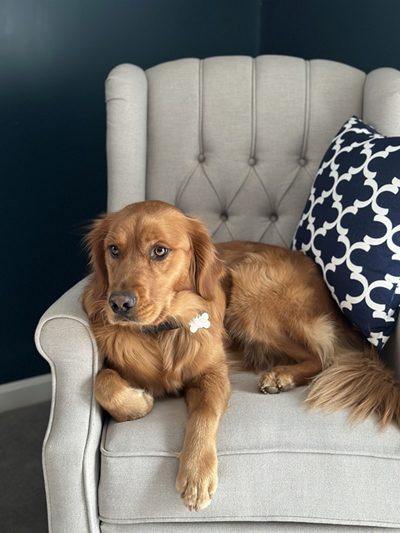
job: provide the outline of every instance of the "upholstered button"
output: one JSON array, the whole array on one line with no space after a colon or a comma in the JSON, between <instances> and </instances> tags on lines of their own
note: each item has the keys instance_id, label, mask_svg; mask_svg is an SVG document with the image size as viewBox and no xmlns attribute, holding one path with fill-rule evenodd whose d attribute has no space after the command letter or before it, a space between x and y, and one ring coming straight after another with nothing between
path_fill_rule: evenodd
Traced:
<instances>
[{"instance_id":1,"label":"upholstered button","mask_svg":"<svg viewBox=\"0 0 400 533\"><path fill-rule=\"evenodd\" d=\"M304 158L300 158L298 162L299 165L303 167L304 166L307 164L307 160Z\"/></svg>"},{"instance_id":2,"label":"upholstered button","mask_svg":"<svg viewBox=\"0 0 400 533\"><path fill-rule=\"evenodd\" d=\"M248 164L251 166L255 166L257 161L256 160L254 157L250 157L248 161Z\"/></svg>"},{"instance_id":3,"label":"upholstered button","mask_svg":"<svg viewBox=\"0 0 400 533\"><path fill-rule=\"evenodd\" d=\"M205 160L205 155L202 153L198 155L198 161L200 162L204 162Z\"/></svg>"},{"instance_id":4,"label":"upholstered button","mask_svg":"<svg viewBox=\"0 0 400 533\"><path fill-rule=\"evenodd\" d=\"M272 213L274 214L271 214L269 218L271 222L276 222L278 219L278 215L276 213Z\"/></svg>"},{"instance_id":5,"label":"upholstered button","mask_svg":"<svg viewBox=\"0 0 400 533\"><path fill-rule=\"evenodd\" d=\"M228 220L228 214L226 212L222 212L220 215L220 219L224 222Z\"/></svg>"}]
</instances>

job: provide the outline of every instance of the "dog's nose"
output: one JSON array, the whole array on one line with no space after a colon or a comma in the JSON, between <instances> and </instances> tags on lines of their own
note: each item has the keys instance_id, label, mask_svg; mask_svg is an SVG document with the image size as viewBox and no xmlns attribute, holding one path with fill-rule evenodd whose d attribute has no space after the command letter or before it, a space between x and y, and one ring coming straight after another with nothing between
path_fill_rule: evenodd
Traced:
<instances>
[{"instance_id":1,"label":"dog's nose","mask_svg":"<svg viewBox=\"0 0 400 533\"><path fill-rule=\"evenodd\" d=\"M129 312L134 306L136 302L136 297L133 293L126 292L120 291L122 292L114 292L110 295L109 300L109 304L114 313L121 315L125 315L129 313Z\"/></svg>"}]
</instances>

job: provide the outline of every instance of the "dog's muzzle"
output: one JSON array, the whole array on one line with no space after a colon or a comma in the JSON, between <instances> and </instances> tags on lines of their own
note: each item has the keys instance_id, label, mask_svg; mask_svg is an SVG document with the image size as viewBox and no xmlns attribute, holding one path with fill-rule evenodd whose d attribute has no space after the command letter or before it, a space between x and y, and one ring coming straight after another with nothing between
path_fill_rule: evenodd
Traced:
<instances>
[{"instance_id":1,"label":"dog's muzzle","mask_svg":"<svg viewBox=\"0 0 400 533\"><path fill-rule=\"evenodd\" d=\"M111 294L108 301L110 306L112 310L115 314L123 317L127 317L132 310L136 306L137 297L132 293L124 291L118 291Z\"/></svg>"}]
</instances>

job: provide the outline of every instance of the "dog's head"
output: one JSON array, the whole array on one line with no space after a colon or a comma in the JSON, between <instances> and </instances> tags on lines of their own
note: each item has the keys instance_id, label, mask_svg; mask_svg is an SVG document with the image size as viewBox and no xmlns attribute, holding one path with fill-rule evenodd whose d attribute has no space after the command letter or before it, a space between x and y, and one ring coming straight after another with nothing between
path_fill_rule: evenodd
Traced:
<instances>
[{"instance_id":1,"label":"dog's head","mask_svg":"<svg viewBox=\"0 0 400 533\"><path fill-rule=\"evenodd\" d=\"M101 310L109 323L148 325L158 325L168 318L170 305L177 293L186 290L194 291L206 300L212 300L216 286L223 274L223 266L216 256L215 248L203 223L198 220L184 215L180 210L169 204L158 201L147 201L129 205L120 211L105 216L95 221L86 239L88 246L93 274L91 298L85 300L85 307L90 316Z\"/></svg>"}]
</instances>

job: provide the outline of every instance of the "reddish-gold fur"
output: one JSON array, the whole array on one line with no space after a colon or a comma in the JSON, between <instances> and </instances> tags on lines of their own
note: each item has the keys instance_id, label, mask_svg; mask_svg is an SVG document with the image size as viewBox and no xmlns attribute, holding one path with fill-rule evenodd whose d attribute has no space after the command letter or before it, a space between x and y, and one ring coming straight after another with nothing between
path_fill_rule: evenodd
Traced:
<instances>
[{"instance_id":1,"label":"reddish-gold fur","mask_svg":"<svg viewBox=\"0 0 400 533\"><path fill-rule=\"evenodd\" d=\"M84 305L101 352L105 355L105 368L98 373L94 392L98 401L118 422L145 416L152 409L154 397L167 393L174 394L184 389L188 408L188 418L176 486L189 510L198 510L208 505L217 485L216 435L219 421L226 407L230 388L223 344L225 297L220 281L224 273L223 263L217 258L215 249L206 230L201 222L184 216L179 210L160 202L146 202L132 205L96 221L88 237L93 274L84 294ZM129 290L138 295L135 321L117 321L107 302L111 291ZM172 318L183 326L178 329L152 334L142 332L142 326L156 325ZM197 314L208 312L212 327L191 333L187 325ZM163 262L151 262L149 249L158 243L172 249L169 257ZM118 245L122 256L116 260L107 252L109 245Z\"/></svg>"},{"instance_id":2,"label":"reddish-gold fur","mask_svg":"<svg viewBox=\"0 0 400 533\"><path fill-rule=\"evenodd\" d=\"M359 418L375 411L384 425L394 419L400 424L400 394L398 384L378 359L375 353L344 319L332 299L314 263L301 253L259 243L235 242L214 245L201 222L162 202L150 201L130 205L95 222L87 238L93 273L84 295L84 304L98 345L105 358L105 365L96 378L95 393L98 402L118 421L132 420L144 416L151 411L156 396L184 391L188 408L188 418L177 480L177 488L189 510L199 510L208 505L217 486L216 432L229 398L228 366L224 350L241 353L242 367L264 372L259 383L261 392L276 393L304 384L315 378L308 397L309 404L334 408L349 406ZM138 295L133 316L125 321L117 318L108 303L109 295L115 291L129 291ZM211 326L191 334L188 324L197 314L208 312ZM143 326L155 326L171 319L182 327L156 333L144 333ZM166 246L172 251L164 261L152 261L149 250L156 245ZM113 245L118 246L121 255L116 259L110 256L109 247ZM377 396L385 388L384 399ZM366 367L373 373L368 378Z\"/></svg>"}]
</instances>

